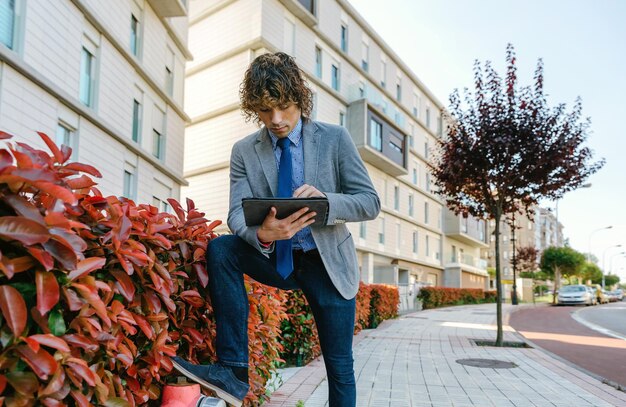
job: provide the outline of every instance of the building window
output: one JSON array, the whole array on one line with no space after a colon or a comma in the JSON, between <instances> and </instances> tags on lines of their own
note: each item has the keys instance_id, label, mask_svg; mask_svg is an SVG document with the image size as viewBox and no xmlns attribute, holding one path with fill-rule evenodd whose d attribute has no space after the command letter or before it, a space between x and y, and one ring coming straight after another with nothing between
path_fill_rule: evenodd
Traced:
<instances>
[{"instance_id":1,"label":"building window","mask_svg":"<svg viewBox=\"0 0 626 407\"><path fill-rule=\"evenodd\" d=\"M425 177L425 187L426 191L430 192L430 183L431 185L430 177L430 173L426 172Z\"/></svg>"},{"instance_id":2,"label":"building window","mask_svg":"<svg viewBox=\"0 0 626 407\"><path fill-rule=\"evenodd\" d=\"M362 44L362 58L361 65L363 70L367 72L368 72L369 66L369 47L364 41Z\"/></svg>"},{"instance_id":3,"label":"building window","mask_svg":"<svg viewBox=\"0 0 626 407\"><path fill-rule=\"evenodd\" d=\"M345 114L344 112L340 112L339 115L339 125L345 127Z\"/></svg>"},{"instance_id":4,"label":"building window","mask_svg":"<svg viewBox=\"0 0 626 407\"><path fill-rule=\"evenodd\" d=\"M140 102L135 99L133 101L133 111L132 134L132 140L138 143L140 142L141 126L141 106Z\"/></svg>"},{"instance_id":5,"label":"building window","mask_svg":"<svg viewBox=\"0 0 626 407\"><path fill-rule=\"evenodd\" d=\"M414 135L415 129L414 130L414 126L412 123L408 126L410 126L409 143L410 148L413 148L414 146L414 139L415 139Z\"/></svg>"},{"instance_id":6,"label":"building window","mask_svg":"<svg viewBox=\"0 0 626 407\"><path fill-rule=\"evenodd\" d=\"M425 140L424 145L424 156L427 160L429 157L429 144L428 140Z\"/></svg>"},{"instance_id":7,"label":"building window","mask_svg":"<svg viewBox=\"0 0 626 407\"><path fill-rule=\"evenodd\" d=\"M331 84L333 89L337 91L339 91L339 75L340 75L338 66L332 63L331 68Z\"/></svg>"},{"instance_id":8,"label":"building window","mask_svg":"<svg viewBox=\"0 0 626 407\"><path fill-rule=\"evenodd\" d=\"M424 221L427 225L429 222L429 203L427 202L425 202L424 207Z\"/></svg>"},{"instance_id":9,"label":"building window","mask_svg":"<svg viewBox=\"0 0 626 407\"><path fill-rule=\"evenodd\" d=\"M374 119L370 119L370 145L377 150L382 152L382 124Z\"/></svg>"},{"instance_id":10,"label":"building window","mask_svg":"<svg viewBox=\"0 0 626 407\"><path fill-rule=\"evenodd\" d=\"M379 241L380 244L384 244L385 242L385 220L384 218L380 218L381 222L380 222Z\"/></svg>"},{"instance_id":11,"label":"building window","mask_svg":"<svg viewBox=\"0 0 626 407\"><path fill-rule=\"evenodd\" d=\"M362 221L364 222L360 222L360 224L359 235L361 239L366 239L366 222Z\"/></svg>"},{"instance_id":12,"label":"building window","mask_svg":"<svg viewBox=\"0 0 626 407\"><path fill-rule=\"evenodd\" d=\"M65 145L72 149L71 159L75 160L77 156L76 147L75 132L68 126L62 123L58 123L55 136L55 141L58 146Z\"/></svg>"},{"instance_id":13,"label":"building window","mask_svg":"<svg viewBox=\"0 0 626 407\"><path fill-rule=\"evenodd\" d=\"M131 51L134 56L139 56L139 34L140 36L139 29L139 21L134 14L131 14L131 26L130 43L130 47Z\"/></svg>"},{"instance_id":14,"label":"building window","mask_svg":"<svg viewBox=\"0 0 626 407\"><path fill-rule=\"evenodd\" d=\"M313 0L298 0L298 1L307 11L313 15L315 15L315 1Z\"/></svg>"},{"instance_id":15,"label":"building window","mask_svg":"<svg viewBox=\"0 0 626 407\"><path fill-rule=\"evenodd\" d=\"M430 107L427 107L426 110L426 126L429 130L430 128Z\"/></svg>"},{"instance_id":16,"label":"building window","mask_svg":"<svg viewBox=\"0 0 626 407\"><path fill-rule=\"evenodd\" d=\"M15 0L0 0L0 42L9 48L14 50L15 24Z\"/></svg>"},{"instance_id":17,"label":"building window","mask_svg":"<svg viewBox=\"0 0 626 407\"><path fill-rule=\"evenodd\" d=\"M396 224L396 248L399 249L400 249L401 245L401 226L398 222L398 224Z\"/></svg>"},{"instance_id":18,"label":"building window","mask_svg":"<svg viewBox=\"0 0 626 407\"><path fill-rule=\"evenodd\" d=\"M167 201L161 199L155 196L153 196L153 206L157 207L160 212L169 212L170 207Z\"/></svg>"},{"instance_id":19,"label":"building window","mask_svg":"<svg viewBox=\"0 0 626 407\"><path fill-rule=\"evenodd\" d=\"M169 96L173 96L174 86L174 67L175 59L174 52L169 49L168 46L169 58L168 62L165 67L165 90Z\"/></svg>"},{"instance_id":20,"label":"building window","mask_svg":"<svg viewBox=\"0 0 626 407\"><path fill-rule=\"evenodd\" d=\"M426 257L429 257L430 255L430 240L428 235L426 235L425 240L425 245Z\"/></svg>"},{"instance_id":21,"label":"building window","mask_svg":"<svg viewBox=\"0 0 626 407\"><path fill-rule=\"evenodd\" d=\"M399 210L400 195L399 186L394 186L394 208L395 210Z\"/></svg>"},{"instance_id":22,"label":"building window","mask_svg":"<svg viewBox=\"0 0 626 407\"><path fill-rule=\"evenodd\" d=\"M401 77L398 76L397 78L396 87L396 99L399 103L401 101L402 97L402 92Z\"/></svg>"},{"instance_id":23,"label":"building window","mask_svg":"<svg viewBox=\"0 0 626 407\"><path fill-rule=\"evenodd\" d=\"M409 210L409 216L413 217L414 215L414 198L413 194L410 194L408 200L408 208L409 206L408 212Z\"/></svg>"},{"instance_id":24,"label":"building window","mask_svg":"<svg viewBox=\"0 0 626 407\"><path fill-rule=\"evenodd\" d=\"M348 29L347 25L343 24L341 26L341 50L344 52L348 52Z\"/></svg>"},{"instance_id":25,"label":"building window","mask_svg":"<svg viewBox=\"0 0 626 407\"><path fill-rule=\"evenodd\" d=\"M153 130L153 155L157 158L161 160L163 159L163 136L158 130L154 129Z\"/></svg>"},{"instance_id":26,"label":"building window","mask_svg":"<svg viewBox=\"0 0 626 407\"><path fill-rule=\"evenodd\" d=\"M124 170L124 175L123 196L132 200L136 200L136 187L135 168L127 164Z\"/></svg>"},{"instance_id":27,"label":"building window","mask_svg":"<svg viewBox=\"0 0 626 407\"><path fill-rule=\"evenodd\" d=\"M415 118L418 118L419 116L419 99L417 93L414 93L413 96L413 114Z\"/></svg>"},{"instance_id":28,"label":"building window","mask_svg":"<svg viewBox=\"0 0 626 407\"><path fill-rule=\"evenodd\" d=\"M414 166L412 172L412 181L414 185L417 185L418 183L418 179L417 164L418 163L414 162Z\"/></svg>"},{"instance_id":29,"label":"building window","mask_svg":"<svg viewBox=\"0 0 626 407\"><path fill-rule=\"evenodd\" d=\"M322 49L316 46L315 48L315 52L316 72L316 76L321 79L322 77Z\"/></svg>"},{"instance_id":30,"label":"building window","mask_svg":"<svg viewBox=\"0 0 626 407\"><path fill-rule=\"evenodd\" d=\"M413 253L417 254L418 252L418 232L416 231L414 231L412 237L412 249Z\"/></svg>"},{"instance_id":31,"label":"building window","mask_svg":"<svg viewBox=\"0 0 626 407\"><path fill-rule=\"evenodd\" d=\"M385 60L381 60L381 86L384 88L386 85L387 69L387 65Z\"/></svg>"},{"instance_id":32,"label":"building window","mask_svg":"<svg viewBox=\"0 0 626 407\"><path fill-rule=\"evenodd\" d=\"M80 83L80 101L88 107L93 107L94 73L94 56L83 46L81 54Z\"/></svg>"},{"instance_id":33,"label":"building window","mask_svg":"<svg viewBox=\"0 0 626 407\"><path fill-rule=\"evenodd\" d=\"M437 135L441 137L443 133L443 125L442 118L440 115L437 119Z\"/></svg>"}]
</instances>

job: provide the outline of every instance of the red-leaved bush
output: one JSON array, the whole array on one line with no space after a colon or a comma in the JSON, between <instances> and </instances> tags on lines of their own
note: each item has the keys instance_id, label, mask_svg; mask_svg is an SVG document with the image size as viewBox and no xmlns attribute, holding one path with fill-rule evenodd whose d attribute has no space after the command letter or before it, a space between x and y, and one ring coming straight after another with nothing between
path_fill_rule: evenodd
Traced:
<instances>
[{"instance_id":1,"label":"red-leaved bush","mask_svg":"<svg viewBox=\"0 0 626 407\"><path fill-rule=\"evenodd\" d=\"M371 286L361 282L359 284L359 289L356 298L356 305L355 328L355 335L363 329L367 329L369 326L369 321L371 310Z\"/></svg>"},{"instance_id":2,"label":"red-leaved bush","mask_svg":"<svg viewBox=\"0 0 626 407\"><path fill-rule=\"evenodd\" d=\"M170 357L178 353L196 362L207 363L215 359L215 327L205 291L208 281L204 257L207 242L214 237L213 230L221 221L208 222L189 199L184 210L176 200L168 200L175 214L161 213L155 207L112 196L102 197L91 177L100 177L98 170L88 165L70 162L71 149L66 146L58 147L45 134L39 133L53 154L17 142L0 150L0 388L0 404L15 406L40 404L48 406L104 404L133 406L159 399L161 387L173 375ZM276 290L246 281L251 310L249 324L251 379L251 390L246 400L249 406L264 397L264 387L281 349L278 339L280 322L284 317L283 299ZM0 131L0 139L9 139L10 135Z\"/></svg>"},{"instance_id":3,"label":"red-leaved bush","mask_svg":"<svg viewBox=\"0 0 626 407\"><path fill-rule=\"evenodd\" d=\"M439 287L435 286L433 287L422 287L417 296L422 302L423 309L427 309L450 305L473 304L488 302L495 302L496 298L496 291L485 291L481 289L469 289L457 288Z\"/></svg>"},{"instance_id":4,"label":"red-leaved bush","mask_svg":"<svg viewBox=\"0 0 626 407\"><path fill-rule=\"evenodd\" d=\"M398 316L399 298L399 292L396 286L381 284L369 284L370 294L370 327L375 328L384 320L394 318Z\"/></svg>"}]
</instances>

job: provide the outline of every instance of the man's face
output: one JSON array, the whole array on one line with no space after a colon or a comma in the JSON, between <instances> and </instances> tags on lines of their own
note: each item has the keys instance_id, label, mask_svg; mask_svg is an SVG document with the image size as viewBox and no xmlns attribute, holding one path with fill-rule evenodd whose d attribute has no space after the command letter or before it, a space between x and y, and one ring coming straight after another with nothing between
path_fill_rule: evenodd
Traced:
<instances>
[{"instance_id":1,"label":"man's face","mask_svg":"<svg viewBox=\"0 0 626 407\"><path fill-rule=\"evenodd\" d=\"M263 107L255 110L259 117L266 127L270 131L279 138L287 137L297 124L301 116L301 109L296 105L292 103L285 106L277 106L272 108L268 107Z\"/></svg>"}]
</instances>

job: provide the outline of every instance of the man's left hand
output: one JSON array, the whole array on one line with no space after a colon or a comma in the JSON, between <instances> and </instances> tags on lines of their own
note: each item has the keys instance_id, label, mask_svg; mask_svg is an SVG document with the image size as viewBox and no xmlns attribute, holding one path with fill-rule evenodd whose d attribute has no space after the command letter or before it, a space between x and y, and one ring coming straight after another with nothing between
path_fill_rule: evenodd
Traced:
<instances>
[{"instance_id":1,"label":"man's left hand","mask_svg":"<svg viewBox=\"0 0 626 407\"><path fill-rule=\"evenodd\" d=\"M294 191L293 197L298 198L321 197L325 197L325 194L324 194L318 190L313 186L306 184L304 184L298 188Z\"/></svg>"}]
</instances>

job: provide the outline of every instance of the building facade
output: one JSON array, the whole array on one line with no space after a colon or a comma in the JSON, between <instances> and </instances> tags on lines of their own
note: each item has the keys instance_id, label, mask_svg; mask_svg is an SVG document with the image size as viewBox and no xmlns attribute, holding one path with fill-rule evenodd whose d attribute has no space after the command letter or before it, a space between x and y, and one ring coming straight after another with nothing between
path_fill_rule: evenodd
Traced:
<instances>
[{"instance_id":1,"label":"building facade","mask_svg":"<svg viewBox=\"0 0 626 407\"><path fill-rule=\"evenodd\" d=\"M244 123L239 108L239 87L245 70L255 57L266 52L282 51L292 55L303 70L314 93L313 119L344 126L349 130L381 198L382 212L376 220L348 225L357 245L362 281L370 283L386 283L399 285L405 303L411 305L417 283L440 285L446 284L445 269L444 252L451 252L454 243L447 245L444 230L445 207L433 191L427 163L436 139L442 135L441 104L414 74L346 0L224 0L211 2L191 0L189 42L194 60L187 65L185 106L191 118L185 137L185 176L189 183L182 194L194 199L211 217L225 220L228 209L228 190L229 156L233 143L258 129L254 123ZM472 277L465 278L460 273L450 281L485 287L488 281L486 270L463 256L472 270ZM455 246L467 248L467 255L478 257L481 243L470 237ZM468 234L458 232L461 239Z\"/></svg>"},{"instance_id":2,"label":"building facade","mask_svg":"<svg viewBox=\"0 0 626 407\"><path fill-rule=\"evenodd\" d=\"M66 144L73 149L71 160L90 164L98 168L104 177L98 181L98 188L106 195L126 196L142 203L151 203L163 210L168 210L167 197L180 198L180 187L185 183L183 175L183 141L185 124L188 118L183 109L184 65L192 57L187 47L188 18L186 0L114 0L105 2L97 0L0 0L0 127L21 141L46 149L36 131L42 131L61 144Z\"/></svg>"}]
</instances>

